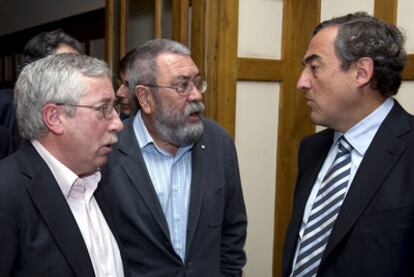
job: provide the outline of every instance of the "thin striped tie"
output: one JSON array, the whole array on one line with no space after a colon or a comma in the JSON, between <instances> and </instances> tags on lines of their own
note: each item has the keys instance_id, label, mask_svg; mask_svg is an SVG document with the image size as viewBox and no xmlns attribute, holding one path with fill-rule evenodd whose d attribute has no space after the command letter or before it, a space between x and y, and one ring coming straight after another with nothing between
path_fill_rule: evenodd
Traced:
<instances>
[{"instance_id":1,"label":"thin striped tie","mask_svg":"<svg viewBox=\"0 0 414 277\"><path fill-rule=\"evenodd\" d=\"M343 136L339 142L338 151L332 165L329 169L322 182L318 192L306 225L303 236L300 242L299 249L295 265L293 269L292 277L303 277L316 276L318 269L320 263L330 235L338 214L347 192L350 174L351 164L351 155L352 147Z\"/></svg>"}]
</instances>

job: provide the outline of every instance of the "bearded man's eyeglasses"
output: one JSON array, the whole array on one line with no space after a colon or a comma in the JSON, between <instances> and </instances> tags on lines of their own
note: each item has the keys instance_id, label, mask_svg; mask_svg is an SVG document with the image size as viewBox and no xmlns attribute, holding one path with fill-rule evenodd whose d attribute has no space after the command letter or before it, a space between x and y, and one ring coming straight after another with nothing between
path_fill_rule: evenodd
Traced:
<instances>
[{"instance_id":1,"label":"bearded man's eyeglasses","mask_svg":"<svg viewBox=\"0 0 414 277\"><path fill-rule=\"evenodd\" d=\"M194 87L201 93L204 93L207 89L207 82L203 80L188 80L188 81L181 83L177 85L168 85L141 84L141 85L150 87L155 88L168 88L176 90L177 94L181 96L186 96L190 95Z\"/></svg>"}]
</instances>

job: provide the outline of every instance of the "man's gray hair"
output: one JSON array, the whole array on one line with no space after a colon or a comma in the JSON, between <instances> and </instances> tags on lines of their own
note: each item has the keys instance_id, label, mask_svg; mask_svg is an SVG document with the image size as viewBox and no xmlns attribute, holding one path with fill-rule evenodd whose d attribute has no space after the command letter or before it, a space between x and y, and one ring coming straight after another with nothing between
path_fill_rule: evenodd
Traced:
<instances>
[{"instance_id":1,"label":"man's gray hair","mask_svg":"<svg viewBox=\"0 0 414 277\"><path fill-rule=\"evenodd\" d=\"M157 69L156 58L160 55L166 53L172 53L182 55L191 55L190 50L182 44L176 41L165 39L155 39L147 42L135 49L133 56L129 58L132 60L128 69L129 90L133 95L135 92L135 87L140 84L147 84L156 85L157 81L158 67ZM157 92L156 88L153 92Z\"/></svg>"},{"instance_id":2,"label":"man's gray hair","mask_svg":"<svg viewBox=\"0 0 414 277\"><path fill-rule=\"evenodd\" d=\"M15 95L16 115L20 133L23 138L30 140L37 139L47 134L48 130L43 120L42 110L44 105L51 103L78 104L86 89L83 77L101 78L106 77L111 78L111 72L105 62L92 57L78 54L66 54L50 55L42 59L36 61L26 66L20 74L16 83L15 90ZM76 108L65 106L65 111L72 116Z\"/></svg>"}]
</instances>

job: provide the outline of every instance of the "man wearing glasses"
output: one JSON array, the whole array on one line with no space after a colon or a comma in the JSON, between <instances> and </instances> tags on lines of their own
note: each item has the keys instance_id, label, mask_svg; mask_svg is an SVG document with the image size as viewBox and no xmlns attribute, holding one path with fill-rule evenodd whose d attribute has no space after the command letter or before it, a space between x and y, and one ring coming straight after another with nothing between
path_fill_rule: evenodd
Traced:
<instances>
[{"instance_id":1,"label":"man wearing glasses","mask_svg":"<svg viewBox=\"0 0 414 277\"><path fill-rule=\"evenodd\" d=\"M132 94L129 87L128 76L128 67L131 62L132 57L135 49L132 49L123 56L119 62L119 69L118 80L119 84L118 88L115 93L118 99L120 106L120 115L121 119L125 119L135 114L138 105L137 100L133 93Z\"/></svg>"},{"instance_id":2,"label":"man wearing glasses","mask_svg":"<svg viewBox=\"0 0 414 277\"><path fill-rule=\"evenodd\" d=\"M119 143L109 157L109 161L103 172L104 181L98 192L109 196L114 217L130 268L132 276L241 276L246 259L243 248L246 235L246 215L235 147L231 139L222 128L212 121L202 117L204 106L202 102L202 94L207 90L207 85L193 61L186 47L174 41L162 39L156 39L148 42L135 50L132 62L128 69L128 84L133 88L140 107L136 115L124 121L125 128L120 134Z\"/></svg>"},{"instance_id":3,"label":"man wearing glasses","mask_svg":"<svg viewBox=\"0 0 414 277\"><path fill-rule=\"evenodd\" d=\"M76 54L59 54L50 56L27 65L20 74L15 87L16 113L21 134L24 139L19 150L0 162L0 250L0 276L72 276L83 277L124 276L124 269L118 244L112 231L112 224L102 198L95 198L94 194L101 177L99 168L106 163L108 154L117 140L116 132L120 131L123 126L114 107L115 96L111 81L111 75L106 63L93 58Z\"/></svg>"}]
</instances>

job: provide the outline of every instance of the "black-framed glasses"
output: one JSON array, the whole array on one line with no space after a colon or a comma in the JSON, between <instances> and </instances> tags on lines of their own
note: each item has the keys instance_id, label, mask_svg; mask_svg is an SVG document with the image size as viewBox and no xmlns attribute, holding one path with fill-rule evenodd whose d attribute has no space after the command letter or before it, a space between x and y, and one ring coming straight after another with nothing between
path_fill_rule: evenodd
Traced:
<instances>
[{"instance_id":1,"label":"black-framed glasses","mask_svg":"<svg viewBox=\"0 0 414 277\"><path fill-rule=\"evenodd\" d=\"M187 81L174 86L172 85L169 86L165 85L142 84L141 85L150 87L155 88L166 88L175 89L178 94L182 96L186 96L190 95L194 87L201 93L204 93L207 89L207 81L201 80L189 80Z\"/></svg>"},{"instance_id":2,"label":"black-framed glasses","mask_svg":"<svg viewBox=\"0 0 414 277\"><path fill-rule=\"evenodd\" d=\"M54 103L57 105L75 107L88 108L100 112L101 116L100 118L104 118L108 120L113 118L113 111L114 109L118 115L120 112L120 104L117 100L112 103L105 103L101 105L97 106L89 105L76 104L62 103Z\"/></svg>"}]
</instances>

